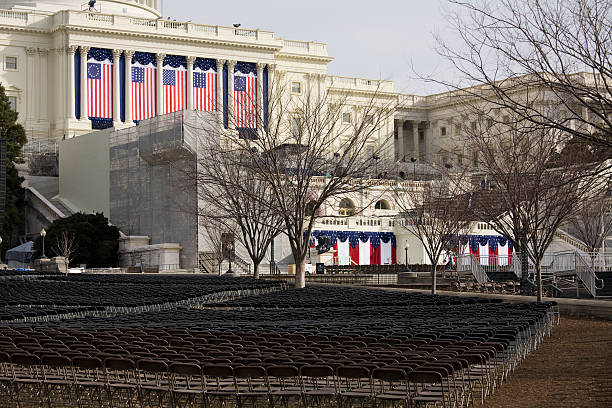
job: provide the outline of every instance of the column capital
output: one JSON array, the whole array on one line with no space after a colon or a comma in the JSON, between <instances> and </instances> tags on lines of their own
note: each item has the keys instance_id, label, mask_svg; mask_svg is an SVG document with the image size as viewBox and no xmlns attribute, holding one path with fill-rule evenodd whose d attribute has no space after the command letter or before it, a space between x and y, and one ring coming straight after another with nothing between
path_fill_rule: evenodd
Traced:
<instances>
[{"instance_id":1,"label":"column capital","mask_svg":"<svg viewBox=\"0 0 612 408\"><path fill-rule=\"evenodd\" d=\"M192 56L187 56L186 59L187 64L189 65L193 65L195 62L197 58L198 57Z\"/></svg>"},{"instance_id":2,"label":"column capital","mask_svg":"<svg viewBox=\"0 0 612 408\"><path fill-rule=\"evenodd\" d=\"M59 47L61 48L56 48L55 51L58 55L63 55L65 52L65 48Z\"/></svg>"},{"instance_id":3,"label":"column capital","mask_svg":"<svg viewBox=\"0 0 612 408\"><path fill-rule=\"evenodd\" d=\"M234 69L237 63L237 61L235 60L227 60L228 68L233 69Z\"/></svg>"},{"instance_id":4,"label":"column capital","mask_svg":"<svg viewBox=\"0 0 612 408\"><path fill-rule=\"evenodd\" d=\"M254 65L256 65L256 70L259 71L263 71L267 64L260 62L258 62Z\"/></svg>"},{"instance_id":5,"label":"column capital","mask_svg":"<svg viewBox=\"0 0 612 408\"><path fill-rule=\"evenodd\" d=\"M66 47L66 52L71 55L75 55L76 51L78 50L78 46L73 46L75 45Z\"/></svg>"},{"instance_id":6,"label":"column capital","mask_svg":"<svg viewBox=\"0 0 612 408\"><path fill-rule=\"evenodd\" d=\"M37 49L33 47L26 47L25 49L26 55L34 55L37 51Z\"/></svg>"},{"instance_id":7,"label":"column capital","mask_svg":"<svg viewBox=\"0 0 612 408\"><path fill-rule=\"evenodd\" d=\"M166 54L164 53L156 53L156 59L158 63L161 62L163 63L164 58L165 60Z\"/></svg>"},{"instance_id":8,"label":"column capital","mask_svg":"<svg viewBox=\"0 0 612 408\"><path fill-rule=\"evenodd\" d=\"M90 46L80 46L80 50L82 55L85 54L87 54L91 48Z\"/></svg>"},{"instance_id":9,"label":"column capital","mask_svg":"<svg viewBox=\"0 0 612 408\"><path fill-rule=\"evenodd\" d=\"M49 52L49 50L44 48L38 48L37 50L40 56L41 55L47 55Z\"/></svg>"},{"instance_id":10,"label":"column capital","mask_svg":"<svg viewBox=\"0 0 612 408\"><path fill-rule=\"evenodd\" d=\"M126 57L133 57L135 55L135 51L133 50L124 50ZM131 60L130 61L131 63Z\"/></svg>"},{"instance_id":11,"label":"column capital","mask_svg":"<svg viewBox=\"0 0 612 408\"><path fill-rule=\"evenodd\" d=\"M113 49L112 52L113 58L120 58L123 52L123 50L119 49Z\"/></svg>"}]
</instances>

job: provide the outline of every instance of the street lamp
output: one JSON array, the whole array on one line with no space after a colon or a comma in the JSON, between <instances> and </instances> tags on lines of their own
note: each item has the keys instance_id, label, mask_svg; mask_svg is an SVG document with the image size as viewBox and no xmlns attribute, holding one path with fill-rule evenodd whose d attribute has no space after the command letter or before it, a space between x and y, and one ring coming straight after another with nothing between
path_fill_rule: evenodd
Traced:
<instances>
[{"instance_id":1,"label":"street lamp","mask_svg":"<svg viewBox=\"0 0 612 408\"><path fill-rule=\"evenodd\" d=\"M406 271L409 271L408 262L408 253L409 245L407 240L406 239L405 248L405 257Z\"/></svg>"},{"instance_id":2,"label":"street lamp","mask_svg":"<svg viewBox=\"0 0 612 408\"><path fill-rule=\"evenodd\" d=\"M0 254L0 265L2 263L1 258L1 251ZM2 239L0 236L0 246L2 243Z\"/></svg>"},{"instance_id":3,"label":"street lamp","mask_svg":"<svg viewBox=\"0 0 612 408\"><path fill-rule=\"evenodd\" d=\"M45 240L46 232L44 228L43 228L40 233L40 235L42 238L42 258L45 258Z\"/></svg>"},{"instance_id":4,"label":"street lamp","mask_svg":"<svg viewBox=\"0 0 612 408\"><path fill-rule=\"evenodd\" d=\"M416 180L416 163L417 159L415 157L411 157L410 160L412 164L413 162L413 180L417 181Z\"/></svg>"}]
</instances>

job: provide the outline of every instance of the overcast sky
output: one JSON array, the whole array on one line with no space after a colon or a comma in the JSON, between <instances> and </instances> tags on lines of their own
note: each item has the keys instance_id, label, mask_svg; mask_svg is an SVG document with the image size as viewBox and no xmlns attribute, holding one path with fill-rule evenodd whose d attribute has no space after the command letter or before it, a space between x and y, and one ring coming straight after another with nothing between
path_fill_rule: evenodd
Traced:
<instances>
[{"instance_id":1,"label":"overcast sky","mask_svg":"<svg viewBox=\"0 0 612 408\"><path fill-rule=\"evenodd\" d=\"M240 23L246 28L271 30L282 38L304 41L320 41L328 44L328 54L335 59L328 66L328 74L394 80L396 91L418 94L429 94L445 90L438 86L418 80L410 67L423 74L449 75L449 69L434 50L434 33L438 33L447 41L452 41L452 36L443 17L446 4L445 0L301 0L219 1L165 0L164 5L164 16L183 21L191 20L198 23L229 26L234 23Z\"/></svg>"}]
</instances>

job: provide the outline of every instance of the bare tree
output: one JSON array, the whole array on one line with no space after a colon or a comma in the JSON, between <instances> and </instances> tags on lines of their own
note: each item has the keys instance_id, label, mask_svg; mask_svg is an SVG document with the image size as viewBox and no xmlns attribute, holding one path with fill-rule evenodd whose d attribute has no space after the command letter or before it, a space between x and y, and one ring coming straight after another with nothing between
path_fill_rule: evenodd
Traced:
<instances>
[{"instance_id":1,"label":"bare tree","mask_svg":"<svg viewBox=\"0 0 612 408\"><path fill-rule=\"evenodd\" d=\"M491 224L495 230L508 238L521 255L523 286L527 286L529 259L535 267L538 301L542 298L541 262L559 227L570 219L582 202L607 190L609 175L602 172L602 167L609 167L604 163L589 163L560 165L555 161L559 147L566 143L570 135L551 127L537 127L526 121L495 124L485 110L480 110L470 125L463 130L466 140L466 149L472 152L478 182L471 189L469 203L476 217Z\"/></svg>"},{"instance_id":2,"label":"bare tree","mask_svg":"<svg viewBox=\"0 0 612 408\"><path fill-rule=\"evenodd\" d=\"M592 267L594 265L596 255L603 246L605 238L612 233L612 218L610 215L610 202L607 195L601 194L583 202L575 213L570 219L568 223L569 231L585 245L591 258Z\"/></svg>"},{"instance_id":3,"label":"bare tree","mask_svg":"<svg viewBox=\"0 0 612 408\"><path fill-rule=\"evenodd\" d=\"M198 215L203 222L216 225L218 230L231 231L237 231L234 235L246 250L253 264L253 272L255 279L259 278L259 267L265 256L271 242L282 231L282 218L270 203L273 199L270 188L266 182L254 176L247 166L242 161L244 157L239 150L224 149L217 143L206 143L200 150L197 169L198 201Z\"/></svg>"},{"instance_id":4,"label":"bare tree","mask_svg":"<svg viewBox=\"0 0 612 408\"><path fill-rule=\"evenodd\" d=\"M223 251L222 238L222 232L227 231L226 226L217 224L214 219L204 217L199 223L201 226L204 233L203 238L205 241L208 248L207 255L212 264L212 268L216 269L219 275L222 273L221 268L222 264L225 259L225 255Z\"/></svg>"},{"instance_id":5,"label":"bare tree","mask_svg":"<svg viewBox=\"0 0 612 408\"><path fill-rule=\"evenodd\" d=\"M310 236L316 221L320 216L320 208L326 203L369 188L368 178L375 177L380 170L379 161L391 154L389 144L392 138L392 131L389 125L396 100L392 94L385 94L379 89L368 92L358 100L350 99L348 93L333 85L317 84L307 87L298 95L291 95L279 79L272 85L265 122L263 116L258 119L263 125L246 137L239 133L226 135L231 146L237 146L254 177L266 182L272 197L264 202L283 220L282 227L288 239L296 266L295 286L302 289L305 285L305 259L308 251Z\"/></svg>"},{"instance_id":6,"label":"bare tree","mask_svg":"<svg viewBox=\"0 0 612 408\"><path fill-rule=\"evenodd\" d=\"M74 233L71 233L67 231L62 231L56 240L53 250L59 256L66 258L66 265L69 266L72 256L78 249L78 242Z\"/></svg>"},{"instance_id":7,"label":"bare tree","mask_svg":"<svg viewBox=\"0 0 612 408\"><path fill-rule=\"evenodd\" d=\"M466 202L457 199L463 192L461 185L465 170L456 168L454 172L440 170L438 176L433 181L425 182L404 183L395 190L395 200L404 220L403 225L406 230L417 238L423 246L431 264L432 294L436 295L436 272L442 256L450 251L453 240L459 235L466 232L470 224L470 215Z\"/></svg>"},{"instance_id":8,"label":"bare tree","mask_svg":"<svg viewBox=\"0 0 612 408\"><path fill-rule=\"evenodd\" d=\"M485 102L492 107L503 109L517 121L526 121L537 127L549 127L587 141L596 146L612 147L612 64L610 59L612 43L612 3L608 0L501 0L494 2L482 0L449 0L452 11L448 18L460 43L451 45L438 38L438 52L454 66L462 78L457 82L426 78L458 91L454 95Z\"/></svg>"}]
</instances>

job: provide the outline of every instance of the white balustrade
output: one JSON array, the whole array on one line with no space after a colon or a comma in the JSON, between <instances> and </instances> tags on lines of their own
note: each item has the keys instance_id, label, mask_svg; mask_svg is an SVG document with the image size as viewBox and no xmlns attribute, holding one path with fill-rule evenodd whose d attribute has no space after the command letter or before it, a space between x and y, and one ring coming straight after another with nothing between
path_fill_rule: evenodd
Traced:
<instances>
[{"instance_id":1,"label":"white balustrade","mask_svg":"<svg viewBox=\"0 0 612 408\"><path fill-rule=\"evenodd\" d=\"M308 42L289 40L283 40L283 45L286 47L299 48L308 50L309 48L309 44Z\"/></svg>"},{"instance_id":2,"label":"white balustrade","mask_svg":"<svg viewBox=\"0 0 612 408\"><path fill-rule=\"evenodd\" d=\"M257 32L256 30L244 29L235 29L234 32L236 36L240 36L252 38L257 38Z\"/></svg>"},{"instance_id":3,"label":"white balustrade","mask_svg":"<svg viewBox=\"0 0 612 408\"><path fill-rule=\"evenodd\" d=\"M28 13L26 12L21 12L9 10L0 10L0 19L13 20L15 20L21 22L27 22L28 20Z\"/></svg>"},{"instance_id":4,"label":"white balustrade","mask_svg":"<svg viewBox=\"0 0 612 408\"><path fill-rule=\"evenodd\" d=\"M86 18L90 21L102 22L105 23L114 24L114 16L112 15L103 14L95 13L88 13Z\"/></svg>"}]
</instances>

